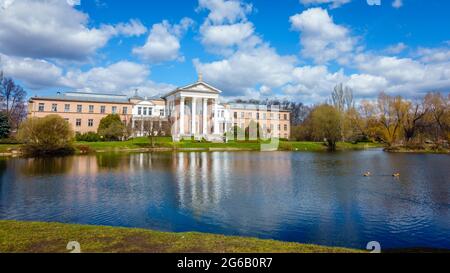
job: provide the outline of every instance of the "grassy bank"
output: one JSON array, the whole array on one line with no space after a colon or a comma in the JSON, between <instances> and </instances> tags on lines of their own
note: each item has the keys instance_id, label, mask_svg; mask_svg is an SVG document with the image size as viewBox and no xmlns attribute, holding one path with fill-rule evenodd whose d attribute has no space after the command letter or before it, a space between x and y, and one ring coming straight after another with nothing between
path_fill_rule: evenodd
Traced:
<instances>
[{"instance_id":1,"label":"grassy bank","mask_svg":"<svg viewBox=\"0 0 450 273\"><path fill-rule=\"evenodd\" d=\"M230 141L227 143L219 143L201 142L186 140L179 142L172 142L171 137L158 137L155 142L155 147L161 148L185 150L188 149L205 149L218 150L222 149L227 150L252 150L256 151L261 149L261 144L269 142L255 141ZM101 150L112 150L135 149L146 149L151 148L150 142L148 138L136 138L131 140L120 142L78 142L75 144L86 146L98 151ZM281 141L280 140L278 150L299 151L326 151L327 147L322 142L307 142L285 141ZM375 143L359 143L355 144L342 142L337 145L338 150L368 149L369 148L383 147L383 145Z\"/></svg>"},{"instance_id":2,"label":"grassy bank","mask_svg":"<svg viewBox=\"0 0 450 273\"><path fill-rule=\"evenodd\" d=\"M261 144L269 142L253 141L231 141L227 143L219 143L201 142L188 140L184 140L180 142L173 142L170 137L157 137L153 146L158 149L177 150L212 150L240 150L257 151L261 150ZM75 145L79 151L84 151L88 150L92 152L123 151L141 150L146 151L152 148L149 138L144 137L124 141L102 142L76 142ZM327 147L323 143L319 142L281 141L279 143L278 150L285 151L326 151ZM337 150L356 150L383 147L383 145L375 143L359 143L355 144L342 142L337 144ZM21 146L19 145L0 144L0 154L7 155L15 151L19 151Z\"/></svg>"},{"instance_id":3,"label":"grassy bank","mask_svg":"<svg viewBox=\"0 0 450 273\"><path fill-rule=\"evenodd\" d=\"M318 253L341 252L363 252L356 250L341 248L336 248L268 240L197 233L180 233L160 232L142 229L121 228L52 223L25 222L11 221L0 221L0 252L55 253L65 253L69 252L66 248L68 241L76 241L80 243L82 252L107 253L189 253L193 252L200 253L216 252L221 253L239 253L243 252L252 253L264 252L277 253Z\"/></svg>"}]
</instances>

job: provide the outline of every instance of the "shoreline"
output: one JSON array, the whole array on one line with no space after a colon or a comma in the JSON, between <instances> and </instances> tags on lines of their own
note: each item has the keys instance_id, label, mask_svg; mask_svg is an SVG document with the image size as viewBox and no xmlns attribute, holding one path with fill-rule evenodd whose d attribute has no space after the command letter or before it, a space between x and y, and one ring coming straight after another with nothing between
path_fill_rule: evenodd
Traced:
<instances>
[{"instance_id":1,"label":"shoreline","mask_svg":"<svg viewBox=\"0 0 450 273\"><path fill-rule=\"evenodd\" d=\"M80 243L81 251L87 253L367 253L369 251L340 247L332 247L308 244L235 236L231 236L194 232L163 232L146 229L72 224L41 222L34 222L7 220L0 220L0 252L5 253L70 253L66 248L69 241L76 241Z\"/></svg>"},{"instance_id":2,"label":"shoreline","mask_svg":"<svg viewBox=\"0 0 450 273\"><path fill-rule=\"evenodd\" d=\"M174 143L164 139L157 143L156 147L151 148L147 138L138 138L132 140L120 142L75 142L74 144L76 151L75 155L79 155L114 152L128 152L132 153L139 152L145 153L160 152L236 152L243 151L266 152L261 150L261 143L256 141L220 143L196 142L189 141L185 142ZM336 152L365 150L376 149L383 149L384 152L390 153L443 154L450 154L450 151L446 149L437 150L429 149L412 149L401 147L390 148L380 143L357 143L357 144L342 142L338 142ZM327 152L327 148L322 142L294 141L280 141L278 148L270 151L310 152ZM0 144L0 157L12 157L23 156L21 149L21 145L15 144Z\"/></svg>"}]
</instances>

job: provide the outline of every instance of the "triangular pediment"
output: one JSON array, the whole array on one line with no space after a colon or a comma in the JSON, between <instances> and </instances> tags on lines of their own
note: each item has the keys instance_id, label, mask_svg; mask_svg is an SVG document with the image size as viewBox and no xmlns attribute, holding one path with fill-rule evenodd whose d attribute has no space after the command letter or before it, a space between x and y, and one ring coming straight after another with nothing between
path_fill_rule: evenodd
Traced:
<instances>
[{"instance_id":1,"label":"triangular pediment","mask_svg":"<svg viewBox=\"0 0 450 273\"><path fill-rule=\"evenodd\" d=\"M175 94L179 92L196 92L201 93L212 94L217 95L215 94L220 94L222 91L202 81L200 81L193 84L178 88L175 90L163 96L163 98L165 98L171 95Z\"/></svg>"},{"instance_id":2,"label":"triangular pediment","mask_svg":"<svg viewBox=\"0 0 450 273\"><path fill-rule=\"evenodd\" d=\"M218 89L206 83L202 82L198 82L184 87L179 88L179 90L186 91L198 92L213 93L218 94L222 92Z\"/></svg>"}]
</instances>

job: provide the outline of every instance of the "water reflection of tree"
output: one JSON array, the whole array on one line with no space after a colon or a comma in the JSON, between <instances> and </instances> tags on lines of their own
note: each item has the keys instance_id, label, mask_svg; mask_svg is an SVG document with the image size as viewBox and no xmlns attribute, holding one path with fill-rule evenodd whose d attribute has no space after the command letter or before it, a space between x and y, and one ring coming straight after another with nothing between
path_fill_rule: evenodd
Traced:
<instances>
[{"instance_id":1,"label":"water reflection of tree","mask_svg":"<svg viewBox=\"0 0 450 273\"><path fill-rule=\"evenodd\" d=\"M31 176L46 175L64 174L71 171L73 166L74 157L51 157L53 158L47 157L49 158L28 158L23 160L25 161L21 165L20 170L23 175Z\"/></svg>"},{"instance_id":2,"label":"water reflection of tree","mask_svg":"<svg viewBox=\"0 0 450 273\"><path fill-rule=\"evenodd\" d=\"M4 179L3 178L6 172L7 166L7 160L5 159L0 159L0 195L2 192L2 183Z\"/></svg>"}]
</instances>

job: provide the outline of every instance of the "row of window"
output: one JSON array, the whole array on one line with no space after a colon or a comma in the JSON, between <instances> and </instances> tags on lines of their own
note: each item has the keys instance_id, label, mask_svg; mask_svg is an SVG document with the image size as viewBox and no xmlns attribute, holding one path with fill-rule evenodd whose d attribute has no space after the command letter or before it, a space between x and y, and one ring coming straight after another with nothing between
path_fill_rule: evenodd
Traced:
<instances>
[{"instance_id":1,"label":"row of window","mask_svg":"<svg viewBox=\"0 0 450 273\"><path fill-rule=\"evenodd\" d=\"M44 112L45 110L45 103L39 103L38 107L38 111L40 112ZM52 104L51 107L51 112L58 112L58 104ZM65 104L64 107L64 112L71 112L71 104ZM78 113L82 113L83 111L83 105L77 105L76 108L76 112ZM118 112L118 107L116 106L112 106L111 111L112 114L117 114ZM89 113L94 113L95 107L94 105L89 105L88 108ZM106 111L106 106L100 106L100 113L105 115ZM128 112L128 107L122 107L122 114L127 116Z\"/></svg>"},{"instance_id":2,"label":"row of window","mask_svg":"<svg viewBox=\"0 0 450 273\"><path fill-rule=\"evenodd\" d=\"M278 119L282 120L281 119L283 116L284 120L288 120L288 114L278 114ZM253 114L254 113L251 112L247 113L247 118L253 118ZM265 120L267 119L267 113L262 113L262 119ZM240 118L245 118L245 112L240 112ZM260 113L256 113L256 119L259 120L261 116L261 114ZM271 118L269 119L274 119L275 114L274 113L270 113L269 117ZM234 118L237 119L238 117L238 112L234 112Z\"/></svg>"},{"instance_id":3,"label":"row of window","mask_svg":"<svg viewBox=\"0 0 450 273\"><path fill-rule=\"evenodd\" d=\"M285 123L283 127L284 131L288 131L288 125L286 124ZM265 124L264 123L261 127L264 132L267 128ZM274 124L270 124L270 131L273 131L274 129ZM281 131L281 124L278 124L278 131ZM245 127L245 125L243 122L240 127L243 128ZM234 126L238 126L237 122L236 124L235 122Z\"/></svg>"},{"instance_id":4,"label":"row of window","mask_svg":"<svg viewBox=\"0 0 450 273\"><path fill-rule=\"evenodd\" d=\"M140 116L152 116L153 114L153 108L149 107L138 107L138 113L136 113ZM159 114L160 116L164 116L165 115L165 111L164 109L160 109Z\"/></svg>"},{"instance_id":5,"label":"row of window","mask_svg":"<svg viewBox=\"0 0 450 273\"><path fill-rule=\"evenodd\" d=\"M82 125L82 119L76 119L75 126L77 127L81 127ZM93 127L94 125L94 120L92 119L88 119L87 125L89 126L87 127ZM64 119L68 122L69 122L69 119Z\"/></svg>"}]
</instances>

